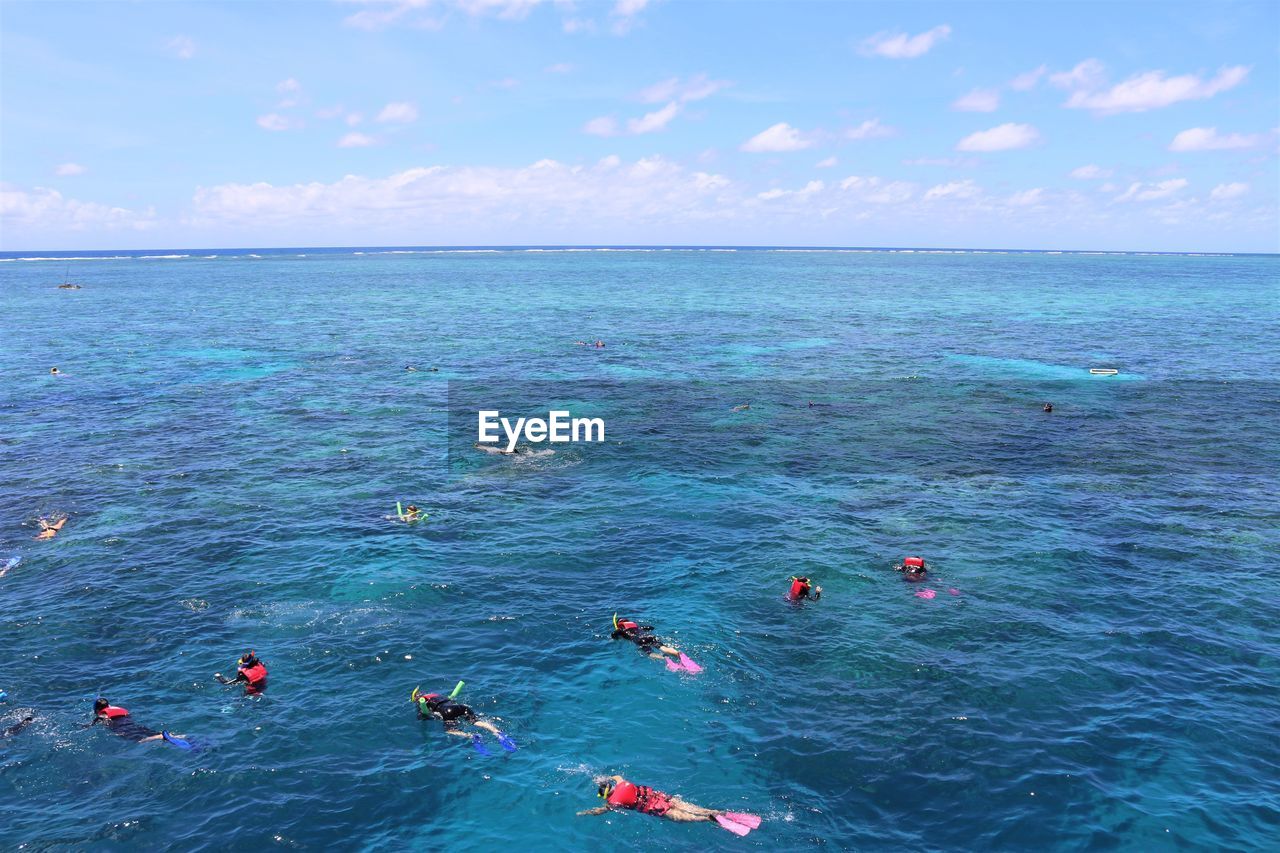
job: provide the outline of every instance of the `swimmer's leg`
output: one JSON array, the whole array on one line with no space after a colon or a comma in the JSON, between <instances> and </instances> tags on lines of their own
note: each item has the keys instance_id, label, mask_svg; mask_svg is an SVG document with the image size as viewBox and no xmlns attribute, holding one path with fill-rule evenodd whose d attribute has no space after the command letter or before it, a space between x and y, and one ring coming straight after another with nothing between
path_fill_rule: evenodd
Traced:
<instances>
[{"instance_id":1,"label":"swimmer's leg","mask_svg":"<svg viewBox=\"0 0 1280 853\"><path fill-rule=\"evenodd\" d=\"M476 720L472 722L476 727L481 728L497 736L501 734L501 732L499 728L493 724L483 720Z\"/></svg>"},{"instance_id":2,"label":"swimmer's leg","mask_svg":"<svg viewBox=\"0 0 1280 853\"><path fill-rule=\"evenodd\" d=\"M675 796L672 800L672 808L668 815L676 813L682 816L672 818L678 820L693 821L700 820L711 821L719 811L701 807L687 802Z\"/></svg>"}]
</instances>

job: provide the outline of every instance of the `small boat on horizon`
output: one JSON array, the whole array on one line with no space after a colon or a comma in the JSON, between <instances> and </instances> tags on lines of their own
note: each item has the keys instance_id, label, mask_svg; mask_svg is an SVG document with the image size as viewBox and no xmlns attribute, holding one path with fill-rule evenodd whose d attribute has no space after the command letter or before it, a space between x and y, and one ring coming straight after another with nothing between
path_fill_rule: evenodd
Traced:
<instances>
[{"instance_id":1,"label":"small boat on horizon","mask_svg":"<svg viewBox=\"0 0 1280 853\"><path fill-rule=\"evenodd\" d=\"M1106 376L1117 375L1119 371L1117 369L1109 368L1090 368L1089 370L1090 374Z\"/></svg>"}]
</instances>

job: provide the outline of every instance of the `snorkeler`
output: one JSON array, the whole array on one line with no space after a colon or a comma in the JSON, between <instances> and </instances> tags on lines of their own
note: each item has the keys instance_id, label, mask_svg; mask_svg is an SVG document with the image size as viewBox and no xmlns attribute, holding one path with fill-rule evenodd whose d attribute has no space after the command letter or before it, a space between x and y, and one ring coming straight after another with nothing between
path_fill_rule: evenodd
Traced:
<instances>
[{"instance_id":1,"label":"snorkeler","mask_svg":"<svg viewBox=\"0 0 1280 853\"><path fill-rule=\"evenodd\" d=\"M632 783L617 775L594 779L598 786L596 795L605 801L604 805L577 813L581 816L602 814L615 809L631 810L680 822L713 822L741 837L760 826L761 819L755 815L710 809L694 805L685 801L678 796L666 794L653 788Z\"/></svg>"},{"instance_id":2,"label":"snorkeler","mask_svg":"<svg viewBox=\"0 0 1280 853\"><path fill-rule=\"evenodd\" d=\"M34 538L38 540L49 540L55 537L65 524L68 517L64 515L56 521L50 522L44 518L37 519L41 530Z\"/></svg>"},{"instance_id":3,"label":"snorkeler","mask_svg":"<svg viewBox=\"0 0 1280 853\"><path fill-rule=\"evenodd\" d=\"M26 716L21 718L16 722L8 726L0 731L0 739L4 739L15 736L33 722L35 717L32 713Z\"/></svg>"},{"instance_id":4,"label":"snorkeler","mask_svg":"<svg viewBox=\"0 0 1280 853\"><path fill-rule=\"evenodd\" d=\"M400 520L409 523L420 520L422 516L421 511L416 505L410 504L405 509L403 513L399 514Z\"/></svg>"},{"instance_id":5,"label":"snorkeler","mask_svg":"<svg viewBox=\"0 0 1280 853\"><path fill-rule=\"evenodd\" d=\"M105 697L99 697L93 702L94 718L89 727L101 722L114 734L136 743L144 743L162 740L188 750L194 747L180 735L172 734L166 731L155 731L133 721L128 711L122 707L112 706Z\"/></svg>"},{"instance_id":6,"label":"snorkeler","mask_svg":"<svg viewBox=\"0 0 1280 853\"><path fill-rule=\"evenodd\" d=\"M919 557L905 557L901 563L894 566L895 570L903 573L904 580L911 582L918 582L926 579L928 570L923 558Z\"/></svg>"},{"instance_id":7,"label":"snorkeler","mask_svg":"<svg viewBox=\"0 0 1280 853\"><path fill-rule=\"evenodd\" d=\"M1046 402L1043 406L1043 412L1048 413L1053 412L1053 407L1052 403Z\"/></svg>"},{"instance_id":8,"label":"snorkeler","mask_svg":"<svg viewBox=\"0 0 1280 853\"><path fill-rule=\"evenodd\" d=\"M503 748L510 752L516 751L517 747L514 741L510 738L495 725L481 718L470 706L454 701L464 683L460 681L449 697L436 693L421 693L416 686L411 693L411 699L417 710L419 719L441 719L446 733L462 737L471 737L473 745L477 752L486 755L492 755L483 744L480 733L471 733L461 730L461 726L468 723L493 734Z\"/></svg>"},{"instance_id":9,"label":"snorkeler","mask_svg":"<svg viewBox=\"0 0 1280 853\"><path fill-rule=\"evenodd\" d=\"M605 348L606 344L601 339L597 339L593 345L596 348Z\"/></svg>"},{"instance_id":10,"label":"snorkeler","mask_svg":"<svg viewBox=\"0 0 1280 853\"><path fill-rule=\"evenodd\" d=\"M613 617L614 630L611 634L611 639L623 639L634 643L642 654L654 659L663 660L669 670L694 673L701 672L703 668L697 664L684 653L673 647L662 643L660 639L652 634L654 626L645 626L626 618L619 619L616 612Z\"/></svg>"},{"instance_id":11,"label":"snorkeler","mask_svg":"<svg viewBox=\"0 0 1280 853\"><path fill-rule=\"evenodd\" d=\"M226 678L220 673L215 673L214 677L222 684L227 685L245 683L247 694L259 694L267 687L267 670L264 662L257 657L255 651L251 650L237 661L237 675L230 679Z\"/></svg>"},{"instance_id":12,"label":"snorkeler","mask_svg":"<svg viewBox=\"0 0 1280 853\"><path fill-rule=\"evenodd\" d=\"M819 600L823 589L819 586L814 586L811 582L809 578L801 576L793 576L791 579L791 585L786 596L789 601L799 601L806 598L810 598L815 601Z\"/></svg>"},{"instance_id":13,"label":"snorkeler","mask_svg":"<svg viewBox=\"0 0 1280 853\"><path fill-rule=\"evenodd\" d=\"M51 375L59 375L59 369L55 366L56 367L51 367L50 372Z\"/></svg>"}]
</instances>

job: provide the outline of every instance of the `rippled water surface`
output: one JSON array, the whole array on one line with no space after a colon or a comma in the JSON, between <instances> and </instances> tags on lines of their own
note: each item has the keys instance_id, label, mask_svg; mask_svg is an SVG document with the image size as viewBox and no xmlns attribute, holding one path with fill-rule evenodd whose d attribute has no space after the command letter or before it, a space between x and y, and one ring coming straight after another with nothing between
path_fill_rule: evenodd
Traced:
<instances>
[{"instance_id":1,"label":"rippled water surface","mask_svg":"<svg viewBox=\"0 0 1280 853\"><path fill-rule=\"evenodd\" d=\"M1273 257L702 251L364 253L291 249L41 262L5 255L0 276L0 564L20 558L0 579L0 729L33 712L33 725L0 743L0 843L9 848L182 849L610 849L1265 849L1280 835L1280 579L1279 261ZM605 444L559 446L554 456L506 458L472 450L467 420L487 398L529 416L559 405L607 420ZM608 772L766 820L750 837L631 814L575 817L596 804L591 775ZM446 691L464 678L463 700L500 720L522 748L487 758L415 716L407 696L415 685ZM706 668L697 676L675 674L607 638L615 610L649 621ZM85 724L98 691L148 725L188 733L204 750L134 745ZM272 669L266 695L248 698L212 679L252 646ZM903 555L923 554L935 569L923 599L890 568ZM826 589L822 601L797 608L781 600L791 573L807 573ZM411 527L384 519L398 500L423 505L431 519ZM33 542L39 516L70 514L55 541Z\"/></svg>"}]
</instances>

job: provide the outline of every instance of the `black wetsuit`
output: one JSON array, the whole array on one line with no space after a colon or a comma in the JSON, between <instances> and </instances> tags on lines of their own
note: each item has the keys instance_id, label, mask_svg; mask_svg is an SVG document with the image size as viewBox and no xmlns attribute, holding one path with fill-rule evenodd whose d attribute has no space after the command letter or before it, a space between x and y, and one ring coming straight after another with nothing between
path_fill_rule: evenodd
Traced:
<instances>
[{"instance_id":1,"label":"black wetsuit","mask_svg":"<svg viewBox=\"0 0 1280 853\"><path fill-rule=\"evenodd\" d=\"M161 732L150 729L132 720L131 716L123 716L112 718L99 717L98 721L103 722L111 732L127 740L135 742L141 742L147 739L161 735Z\"/></svg>"},{"instance_id":2,"label":"black wetsuit","mask_svg":"<svg viewBox=\"0 0 1280 853\"><path fill-rule=\"evenodd\" d=\"M660 639L648 632L654 631L653 626L640 626L632 629L617 628L611 635L611 639L625 639L634 643L642 654L649 654L651 650L655 650L661 643Z\"/></svg>"},{"instance_id":3,"label":"black wetsuit","mask_svg":"<svg viewBox=\"0 0 1280 853\"><path fill-rule=\"evenodd\" d=\"M474 722L478 717L474 710L465 704L459 703L447 698L426 699L426 704L434 714L442 719L446 728L456 728L459 720Z\"/></svg>"}]
</instances>

